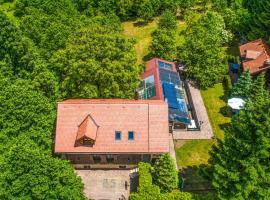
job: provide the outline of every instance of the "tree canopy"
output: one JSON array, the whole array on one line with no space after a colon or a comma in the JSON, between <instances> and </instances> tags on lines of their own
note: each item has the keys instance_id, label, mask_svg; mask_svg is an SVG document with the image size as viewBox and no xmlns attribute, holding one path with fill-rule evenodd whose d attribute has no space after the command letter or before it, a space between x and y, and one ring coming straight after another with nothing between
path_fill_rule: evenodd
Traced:
<instances>
[{"instance_id":1,"label":"tree canopy","mask_svg":"<svg viewBox=\"0 0 270 200\"><path fill-rule=\"evenodd\" d=\"M150 48L150 53L149 53L151 57L157 57L168 60L171 60L176 57L176 52L177 48L176 41L176 31L177 27L176 16L171 11L167 10L161 15L158 26L158 28L153 34L153 39Z\"/></svg>"},{"instance_id":2,"label":"tree canopy","mask_svg":"<svg viewBox=\"0 0 270 200\"><path fill-rule=\"evenodd\" d=\"M60 76L62 93L63 97L105 98L117 97L122 98L133 98L135 89L138 85L140 68L136 65L136 57L133 45L133 41L125 38L125 37L118 33L97 32L88 28L84 28L79 30L70 37L66 48L57 52L53 57L52 62Z\"/></svg>"},{"instance_id":3,"label":"tree canopy","mask_svg":"<svg viewBox=\"0 0 270 200\"><path fill-rule=\"evenodd\" d=\"M189 17L190 20L187 21L186 40L184 46L180 49L179 53L179 57L184 65L185 64L187 71L187 77L195 81L199 87L206 88L221 80L227 69L226 58L226 54L224 46L229 40L231 37L230 33L226 31L224 21L222 17L218 13L210 11L198 18L199 17L193 16Z\"/></svg>"},{"instance_id":4,"label":"tree canopy","mask_svg":"<svg viewBox=\"0 0 270 200\"><path fill-rule=\"evenodd\" d=\"M212 152L210 162L212 171L210 177L213 185L218 193L219 199L264 199L268 199L270 192L270 169L270 163L269 159L270 153L269 147L270 143L270 138L269 134L270 126L270 100L269 95L264 96L264 97L253 102L249 102L246 106L244 110L239 112L233 119L231 127L226 132L224 141L219 141L219 142Z\"/></svg>"},{"instance_id":5,"label":"tree canopy","mask_svg":"<svg viewBox=\"0 0 270 200\"><path fill-rule=\"evenodd\" d=\"M67 161L60 160L59 158L54 158L44 153L35 143L28 140L24 137L20 137L5 155L4 159L0 163L0 198L8 200L17 199L60 199L64 200L69 199L78 199L84 200L85 198L83 194L83 185L79 177L75 175L73 168L69 165Z\"/></svg>"}]
</instances>

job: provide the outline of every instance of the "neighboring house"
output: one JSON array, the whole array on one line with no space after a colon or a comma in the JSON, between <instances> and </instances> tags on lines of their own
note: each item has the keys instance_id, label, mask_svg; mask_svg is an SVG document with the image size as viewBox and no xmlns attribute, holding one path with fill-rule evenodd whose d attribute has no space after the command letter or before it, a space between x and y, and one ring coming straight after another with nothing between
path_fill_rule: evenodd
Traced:
<instances>
[{"instance_id":1,"label":"neighboring house","mask_svg":"<svg viewBox=\"0 0 270 200\"><path fill-rule=\"evenodd\" d=\"M243 71L247 71L249 70L252 76L257 76L260 72L267 71L269 72L270 66L270 49L266 42L261 39L259 39L254 41L244 44L240 46L240 54L242 62L243 70Z\"/></svg>"},{"instance_id":2,"label":"neighboring house","mask_svg":"<svg viewBox=\"0 0 270 200\"><path fill-rule=\"evenodd\" d=\"M175 129L186 129L191 121L191 117L187 107L187 103L184 85L180 78L178 73L176 69L175 63L156 58L154 58L147 62L145 72L141 76L142 81L138 90L137 91L139 99L149 99L153 100L155 99L162 100L168 103L169 114L168 118L171 126Z\"/></svg>"},{"instance_id":3,"label":"neighboring house","mask_svg":"<svg viewBox=\"0 0 270 200\"><path fill-rule=\"evenodd\" d=\"M70 160L73 165L78 169L83 168L130 168L134 167L141 161L145 161L150 162L161 154L169 151L168 108L167 104L163 101L159 100L135 100L113 99L70 99L62 102L58 103L57 114L57 119L55 141L55 154L60 155L62 158Z\"/></svg>"}]
</instances>

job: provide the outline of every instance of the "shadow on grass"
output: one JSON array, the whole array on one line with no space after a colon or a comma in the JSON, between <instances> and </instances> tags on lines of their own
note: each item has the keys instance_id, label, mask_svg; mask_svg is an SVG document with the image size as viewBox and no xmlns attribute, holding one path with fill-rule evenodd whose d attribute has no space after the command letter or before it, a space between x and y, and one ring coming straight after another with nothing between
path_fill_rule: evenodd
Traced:
<instances>
[{"instance_id":1,"label":"shadow on grass","mask_svg":"<svg viewBox=\"0 0 270 200\"><path fill-rule=\"evenodd\" d=\"M228 106L223 106L225 107L221 107L219 111L219 113L223 115L225 117L232 117L232 109Z\"/></svg>"},{"instance_id":2,"label":"shadow on grass","mask_svg":"<svg viewBox=\"0 0 270 200\"><path fill-rule=\"evenodd\" d=\"M183 180L183 185L181 180L180 182L180 189L183 188L183 191L188 192L190 192L196 194L201 194L205 193L214 192L214 190L212 186L211 187L211 182L204 177L202 175L204 171L207 171L207 165L200 165L198 166L192 166L184 168L180 170L179 171L179 178Z\"/></svg>"},{"instance_id":3,"label":"shadow on grass","mask_svg":"<svg viewBox=\"0 0 270 200\"><path fill-rule=\"evenodd\" d=\"M154 19L147 21L143 20L139 20L133 24L135 25L133 26L138 27L147 26L149 22L150 24L153 20Z\"/></svg>"},{"instance_id":4,"label":"shadow on grass","mask_svg":"<svg viewBox=\"0 0 270 200\"><path fill-rule=\"evenodd\" d=\"M223 123L225 124L220 124L219 127L224 131L229 130L230 126L231 128L231 123Z\"/></svg>"}]
</instances>

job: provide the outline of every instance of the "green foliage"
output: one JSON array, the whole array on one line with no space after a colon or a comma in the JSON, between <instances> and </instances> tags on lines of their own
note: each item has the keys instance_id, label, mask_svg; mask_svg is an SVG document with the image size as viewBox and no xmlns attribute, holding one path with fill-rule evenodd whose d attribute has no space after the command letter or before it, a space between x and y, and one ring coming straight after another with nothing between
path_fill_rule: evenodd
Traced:
<instances>
[{"instance_id":1,"label":"green foliage","mask_svg":"<svg viewBox=\"0 0 270 200\"><path fill-rule=\"evenodd\" d=\"M193 199L191 194L186 192L182 192L176 190L174 191L170 192L172 193L165 193L160 195L159 199L162 200L164 199L169 200L191 200Z\"/></svg>"},{"instance_id":2,"label":"green foliage","mask_svg":"<svg viewBox=\"0 0 270 200\"><path fill-rule=\"evenodd\" d=\"M20 27L24 34L28 37L32 39L36 46L43 49L42 53L49 58L51 56L52 52L64 47L67 39L70 34L75 30L82 25L79 14L75 8L71 1L65 0L56 1L52 0L43 1L41 0L17 0L16 3L16 10L15 14L21 16L21 20Z\"/></svg>"},{"instance_id":3,"label":"green foliage","mask_svg":"<svg viewBox=\"0 0 270 200\"><path fill-rule=\"evenodd\" d=\"M225 24L223 18L218 13L210 11L198 18L197 16L189 16L187 21L186 40L184 46L179 51L179 56L184 64L186 65L187 71L186 73L188 77L196 82L199 87L203 88L203 89L213 85L215 83L222 80L223 75L226 73L227 64L226 63L226 54L224 46L231 38L231 34L225 30Z\"/></svg>"},{"instance_id":4,"label":"green foliage","mask_svg":"<svg viewBox=\"0 0 270 200\"><path fill-rule=\"evenodd\" d=\"M153 9L155 9L152 4L151 0L143 0L142 4L139 6L138 13L138 17L142 18L143 20L148 21L153 18L155 14L155 10Z\"/></svg>"},{"instance_id":5,"label":"green foliage","mask_svg":"<svg viewBox=\"0 0 270 200\"><path fill-rule=\"evenodd\" d=\"M24 50L23 46L21 42L21 37L22 37L21 33L9 20L5 14L1 11L0 12L0 60L5 60L8 62L11 69L14 74L17 74L23 66L20 62L21 60L22 55L24 54Z\"/></svg>"},{"instance_id":6,"label":"green foliage","mask_svg":"<svg viewBox=\"0 0 270 200\"><path fill-rule=\"evenodd\" d=\"M246 99L250 97L252 86L252 81L251 76L249 71L247 72L243 72L241 76L239 78L236 84L233 86L231 94L232 97L236 97Z\"/></svg>"},{"instance_id":7,"label":"green foliage","mask_svg":"<svg viewBox=\"0 0 270 200\"><path fill-rule=\"evenodd\" d=\"M174 31L177 29L177 23L175 14L171 12L168 10L167 10L160 16L159 25L158 25L160 29L165 29L169 30Z\"/></svg>"},{"instance_id":8,"label":"green foliage","mask_svg":"<svg viewBox=\"0 0 270 200\"><path fill-rule=\"evenodd\" d=\"M162 199L171 200L191 200L192 198L191 194L175 190L170 193L160 193L160 188L156 185L155 184L157 183L152 181L152 168L150 164L141 162L140 164L139 162L139 183L138 192L134 193L131 193L130 197L128 198L131 200L164 200ZM162 167L170 167L172 161L173 166L174 164L172 160L168 154L167 155L163 155L161 159L166 161L166 165L163 166L159 165L161 170L163 171ZM168 180L169 175L165 173L161 174L159 174L159 180L164 179ZM173 170L171 170L174 175L175 168L173 172ZM169 185L173 182L169 181ZM176 174L176 178L178 178L177 176Z\"/></svg>"},{"instance_id":9,"label":"green foliage","mask_svg":"<svg viewBox=\"0 0 270 200\"><path fill-rule=\"evenodd\" d=\"M176 52L177 48L176 43L176 33L177 25L176 16L171 12L167 10L161 15L159 23L159 26L157 30L153 32L153 38L152 43L150 47L150 56L153 57L157 57L168 60L171 60L176 57Z\"/></svg>"},{"instance_id":10,"label":"green foliage","mask_svg":"<svg viewBox=\"0 0 270 200\"><path fill-rule=\"evenodd\" d=\"M69 199L85 199L83 193L83 185L79 177L76 176L72 167L68 163L57 158L54 158L40 150L38 145L24 137L19 137L14 143L10 149L5 155L3 161L0 162L0 198L8 200L19 199L60 199L64 200Z\"/></svg>"},{"instance_id":11,"label":"green foliage","mask_svg":"<svg viewBox=\"0 0 270 200\"><path fill-rule=\"evenodd\" d=\"M176 41L175 43L176 36L175 32L171 32L163 29L157 29L153 34L153 38L152 43L150 47L150 54L152 57L156 57L161 58L167 60L172 60L176 55Z\"/></svg>"},{"instance_id":12,"label":"green foliage","mask_svg":"<svg viewBox=\"0 0 270 200\"><path fill-rule=\"evenodd\" d=\"M223 79L223 80L222 84L223 82L223 87L225 92L225 96L228 98L230 97L232 88L232 83L231 79L229 75L225 75Z\"/></svg>"},{"instance_id":13,"label":"green foliage","mask_svg":"<svg viewBox=\"0 0 270 200\"><path fill-rule=\"evenodd\" d=\"M132 98L139 81L139 69L136 65L136 58L132 40L127 39L120 34L116 33L105 33L105 30L101 33L91 30L91 27L87 27L79 30L73 35L70 38L66 48L57 52L54 56L52 60L56 69L60 75L62 93L64 97L78 97L91 98L95 97L108 98L116 97L123 98Z\"/></svg>"},{"instance_id":14,"label":"green foliage","mask_svg":"<svg viewBox=\"0 0 270 200\"><path fill-rule=\"evenodd\" d=\"M251 101L255 101L259 99L263 99L268 95L268 91L267 91L265 83L266 83L266 79L265 78L266 74L262 72L262 73L259 74L255 80L254 80L252 85L250 97Z\"/></svg>"},{"instance_id":15,"label":"green foliage","mask_svg":"<svg viewBox=\"0 0 270 200\"><path fill-rule=\"evenodd\" d=\"M252 40L260 38L264 38L264 39L268 40L270 36L270 28L269 30L270 22L270 11L269 13L270 7L270 2L267 0L259 0L261 1L253 0L243 0L244 6L248 9L251 16L249 26L250 32L249 30L248 37L251 41Z\"/></svg>"},{"instance_id":16,"label":"green foliage","mask_svg":"<svg viewBox=\"0 0 270 200\"><path fill-rule=\"evenodd\" d=\"M39 146L45 150L49 149L52 143L51 138L54 124L55 116L55 111L53 106L47 98L43 96L40 92L35 91L28 81L20 80L9 79L2 76L1 78L0 85L1 89L0 94L1 107L0 108L0 137L3 144L1 149L0 147L0 152L9 146L5 144L13 141L13 139L21 135L25 135L37 143Z\"/></svg>"},{"instance_id":17,"label":"green foliage","mask_svg":"<svg viewBox=\"0 0 270 200\"><path fill-rule=\"evenodd\" d=\"M164 192L170 192L178 187L178 173L174 162L170 155L167 153L165 154L163 154L156 162L154 166L153 175L153 182L160 187L161 191Z\"/></svg>"},{"instance_id":18,"label":"green foliage","mask_svg":"<svg viewBox=\"0 0 270 200\"><path fill-rule=\"evenodd\" d=\"M138 164L139 174L140 175L139 182L139 187L138 189L139 191L142 190L147 187L152 185L152 174L151 176L152 167L149 163L141 162Z\"/></svg>"},{"instance_id":19,"label":"green foliage","mask_svg":"<svg viewBox=\"0 0 270 200\"><path fill-rule=\"evenodd\" d=\"M52 98L57 98L58 94L58 85L55 74L48 69L48 63L41 57L39 52L30 39L23 37L21 31L16 28L8 19L3 13L0 13L0 25L1 29L0 36L0 43L1 48L0 53L0 60L2 63L0 70L4 74L10 77L14 76L23 78L30 79L35 88L43 92L47 97Z\"/></svg>"},{"instance_id":20,"label":"green foliage","mask_svg":"<svg viewBox=\"0 0 270 200\"><path fill-rule=\"evenodd\" d=\"M179 6L182 13L184 14L194 6L198 1L199 0L179 0Z\"/></svg>"},{"instance_id":21,"label":"green foliage","mask_svg":"<svg viewBox=\"0 0 270 200\"><path fill-rule=\"evenodd\" d=\"M209 176L215 189L217 190L219 199L249 199L253 200L258 199L268 199L270 195L270 159L269 161L270 151L269 147L270 145L270 99L268 94L264 98L258 99L254 102L250 102L246 105L244 110L240 111L233 119L231 127L226 132L224 141L220 141L211 154Z\"/></svg>"}]
</instances>

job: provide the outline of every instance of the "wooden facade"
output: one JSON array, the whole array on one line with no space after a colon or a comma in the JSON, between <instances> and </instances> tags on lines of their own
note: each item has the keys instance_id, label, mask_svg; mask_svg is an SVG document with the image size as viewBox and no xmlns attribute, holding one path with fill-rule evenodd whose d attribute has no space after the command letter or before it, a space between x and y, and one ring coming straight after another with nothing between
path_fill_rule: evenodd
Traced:
<instances>
[{"instance_id":1,"label":"wooden facade","mask_svg":"<svg viewBox=\"0 0 270 200\"><path fill-rule=\"evenodd\" d=\"M61 154L61 158L69 160L74 167L78 169L110 169L116 169L120 168L125 169L133 168L137 166L139 162L143 161L146 162L153 162L161 155L159 154Z\"/></svg>"}]
</instances>

